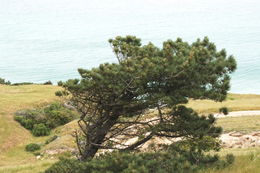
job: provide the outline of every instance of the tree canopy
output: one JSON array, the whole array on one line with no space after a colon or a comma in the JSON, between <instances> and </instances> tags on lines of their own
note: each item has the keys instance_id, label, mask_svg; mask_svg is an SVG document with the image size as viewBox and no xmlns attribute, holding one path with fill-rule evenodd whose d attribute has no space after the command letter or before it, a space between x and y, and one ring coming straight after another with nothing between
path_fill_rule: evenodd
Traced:
<instances>
[{"instance_id":1,"label":"tree canopy","mask_svg":"<svg viewBox=\"0 0 260 173\"><path fill-rule=\"evenodd\" d=\"M152 138L157 137L173 138L180 137L184 139L191 139L198 140L208 136L214 138L218 136L221 132L221 127L214 127L215 119L212 115L208 116L200 116L193 110L181 105L187 103L189 99L210 99L216 101L222 101L226 98L230 85L230 75L236 68L236 63L233 56L228 56L224 49L218 51L214 43L210 42L206 36L203 40L199 39L191 44L183 41L179 37L176 41L168 40L164 42L162 48L156 47L152 42L142 46L141 39L134 36L121 37L119 36L114 39L110 39L109 42L119 63L108 63L102 64L98 67L89 70L83 69L78 69L81 79L72 79L60 84L65 88L66 92L70 93L72 101L82 115L78 122L81 131L75 134L81 159L84 160L93 158L99 149L107 149L132 150L137 149ZM152 118L145 118L144 113L149 109L157 109L157 115ZM130 139L135 139L133 143L126 142Z\"/></svg>"}]
</instances>

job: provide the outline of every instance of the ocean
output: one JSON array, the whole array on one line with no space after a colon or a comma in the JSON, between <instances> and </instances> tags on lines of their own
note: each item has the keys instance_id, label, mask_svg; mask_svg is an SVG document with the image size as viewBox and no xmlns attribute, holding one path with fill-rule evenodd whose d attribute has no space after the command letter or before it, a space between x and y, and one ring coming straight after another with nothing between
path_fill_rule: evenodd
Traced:
<instances>
[{"instance_id":1,"label":"ocean","mask_svg":"<svg viewBox=\"0 0 260 173\"><path fill-rule=\"evenodd\" d=\"M217 45L218 49L226 48L227 53L235 56L238 64L238 69L232 76L230 93L251 93L260 94L260 0L146 0L0 0L0 76L13 82L31 82L40 83L49 80L54 82L78 77L77 68L85 68L89 69L103 63L116 61L107 40L119 35L134 35L142 39L144 44L150 41L160 47L163 41L180 37L185 41L192 42L199 38L206 36Z\"/></svg>"}]
</instances>

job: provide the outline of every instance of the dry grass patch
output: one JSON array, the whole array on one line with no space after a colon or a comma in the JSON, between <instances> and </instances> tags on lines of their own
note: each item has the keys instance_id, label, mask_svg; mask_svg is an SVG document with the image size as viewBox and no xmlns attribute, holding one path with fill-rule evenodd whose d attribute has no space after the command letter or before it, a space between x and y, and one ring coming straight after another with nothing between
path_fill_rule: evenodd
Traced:
<instances>
[{"instance_id":1,"label":"dry grass patch","mask_svg":"<svg viewBox=\"0 0 260 173\"><path fill-rule=\"evenodd\" d=\"M260 171L260 148L247 148L241 149L223 149L219 154L222 156L227 155L225 154L231 153L235 155L235 162L227 168L218 170L216 169L208 169L200 171L200 173L259 173Z\"/></svg>"},{"instance_id":2,"label":"dry grass patch","mask_svg":"<svg viewBox=\"0 0 260 173\"><path fill-rule=\"evenodd\" d=\"M27 164L29 163L22 165L11 166L1 167L0 169L0 173L37 173L41 172L45 170L57 161L58 160L46 160L44 161L39 161L36 163L31 164L33 163Z\"/></svg>"},{"instance_id":3,"label":"dry grass patch","mask_svg":"<svg viewBox=\"0 0 260 173\"><path fill-rule=\"evenodd\" d=\"M233 117L219 118L217 121L217 125L223 127L224 132L237 131L248 133L254 131L259 131L260 129L260 115L258 116L247 116Z\"/></svg>"},{"instance_id":4,"label":"dry grass patch","mask_svg":"<svg viewBox=\"0 0 260 173\"><path fill-rule=\"evenodd\" d=\"M55 95L55 91L59 90L60 88L56 86L46 85L28 85L14 86L0 85L0 154L0 166L10 165L16 165L20 163L28 163L32 156L24 151L24 146L32 141L36 140L31 134L31 133L18 124L13 118L14 114L17 110L32 108L38 106L49 103L58 99ZM42 140L45 138L41 138Z\"/></svg>"},{"instance_id":5,"label":"dry grass patch","mask_svg":"<svg viewBox=\"0 0 260 173\"><path fill-rule=\"evenodd\" d=\"M190 100L187 106L192 108L199 112L200 113L215 113L219 111L219 108L223 107L227 107L230 111L234 111L253 110L260 110L260 95L250 94L228 94L228 96L226 100L222 102L216 102L209 100Z\"/></svg>"}]
</instances>

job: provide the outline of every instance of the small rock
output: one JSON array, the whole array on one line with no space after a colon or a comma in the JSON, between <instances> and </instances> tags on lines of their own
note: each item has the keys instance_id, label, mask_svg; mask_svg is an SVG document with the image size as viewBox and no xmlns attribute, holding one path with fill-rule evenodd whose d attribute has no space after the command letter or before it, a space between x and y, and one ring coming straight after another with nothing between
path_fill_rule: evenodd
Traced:
<instances>
[{"instance_id":1,"label":"small rock","mask_svg":"<svg viewBox=\"0 0 260 173\"><path fill-rule=\"evenodd\" d=\"M253 135L251 136L255 136L260 137L260 132L255 132L251 134Z\"/></svg>"}]
</instances>

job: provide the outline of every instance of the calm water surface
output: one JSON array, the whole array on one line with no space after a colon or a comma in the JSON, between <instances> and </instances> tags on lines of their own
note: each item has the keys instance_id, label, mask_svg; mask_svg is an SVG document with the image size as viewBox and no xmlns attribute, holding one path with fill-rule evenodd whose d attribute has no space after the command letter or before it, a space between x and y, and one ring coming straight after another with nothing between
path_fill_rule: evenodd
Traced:
<instances>
[{"instance_id":1,"label":"calm water surface","mask_svg":"<svg viewBox=\"0 0 260 173\"><path fill-rule=\"evenodd\" d=\"M211 41L215 42L218 48L226 48L227 52L234 55L237 59L238 63L238 69L232 76L232 85L231 92L242 93L255 93L260 94L260 0L139 0L0 0L0 76L14 82L30 81L31 82L43 82L49 80L55 81L78 77L77 68L90 68L96 66L101 63L116 61L107 40L118 35L135 35L141 38L144 43L151 41L160 47L162 42L170 38L174 40L178 37L182 37L185 40L191 42L208 35Z\"/></svg>"}]
</instances>

